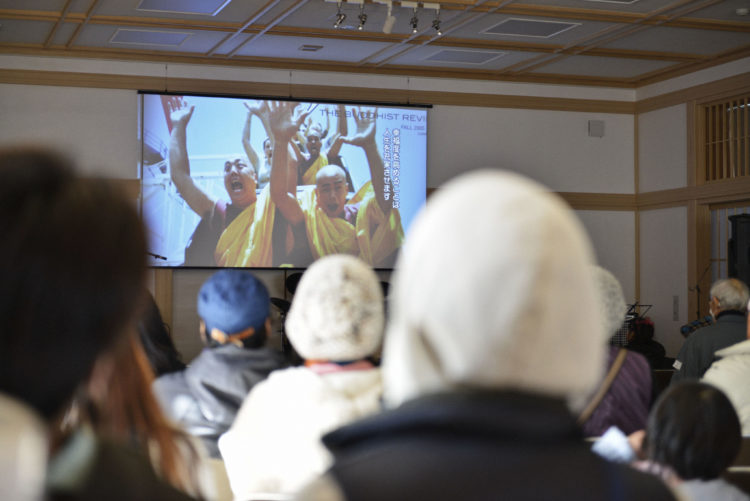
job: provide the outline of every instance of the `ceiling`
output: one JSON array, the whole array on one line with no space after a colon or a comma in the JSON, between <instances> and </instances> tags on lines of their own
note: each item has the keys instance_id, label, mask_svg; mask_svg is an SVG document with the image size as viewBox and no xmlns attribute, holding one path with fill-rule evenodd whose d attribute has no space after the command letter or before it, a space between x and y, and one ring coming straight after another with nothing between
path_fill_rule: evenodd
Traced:
<instances>
[{"instance_id":1,"label":"ceiling","mask_svg":"<svg viewBox=\"0 0 750 501\"><path fill-rule=\"evenodd\" d=\"M392 2L392 29L386 27L389 0L350 0L341 2L313 0L0 0L0 54L10 54L138 60L259 67L513 81L636 87L750 55L750 0L450 0L438 3ZM347 16L337 29L333 27L339 10ZM439 13L441 35L431 26ZM358 30L360 12L368 17L362 29ZM418 20L416 34L410 24L415 13Z\"/></svg>"}]
</instances>

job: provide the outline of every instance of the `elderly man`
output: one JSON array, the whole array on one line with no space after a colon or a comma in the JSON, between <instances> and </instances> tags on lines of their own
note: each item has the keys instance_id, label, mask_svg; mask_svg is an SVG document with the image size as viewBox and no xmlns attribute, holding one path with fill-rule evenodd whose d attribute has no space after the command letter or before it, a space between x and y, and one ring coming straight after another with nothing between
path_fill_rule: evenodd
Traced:
<instances>
[{"instance_id":1,"label":"elderly man","mask_svg":"<svg viewBox=\"0 0 750 501\"><path fill-rule=\"evenodd\" d=\"M719 280L713 284L710 290L709 312L715 318L715 323L697 330L686 339L674 363L675 372L671 380L672 384L680 380L701 378L715 360L717 351L740 342L745 338L745 311L749 295L747 285L735 278Z\"/></svg>"},{"instance_id":2,"label":"elderly man","mask_svg":"<svg viewBox=\"0 0 750 501\"><path fill-rule=\"evenodd\" d=\"M399 257L392 284L390 324L385 336L382 371L386 412L334 431L322 439L336 458L331 470L301 493L300 499L429 499L434 501L465 499L673 499L660 480L596 457L585 444L573 414L600 379L605 359L603 321L588 267L593 255L583 229L561 200L537 184L513 174L486 170L452 181L432 197L414 223Z\"/></svg>"}]
</instances>

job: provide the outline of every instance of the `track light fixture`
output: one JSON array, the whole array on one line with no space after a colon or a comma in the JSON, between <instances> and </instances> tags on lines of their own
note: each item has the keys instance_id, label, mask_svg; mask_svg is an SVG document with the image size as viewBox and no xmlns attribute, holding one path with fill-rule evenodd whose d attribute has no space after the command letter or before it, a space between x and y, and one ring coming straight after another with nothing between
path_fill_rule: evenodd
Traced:
<instances>
[{"instance_id":1,"label":"track light fixture","mask_svg":"<svg viewBox=\"0 0 750 501\"><path fill-rule=\"evenodd\" d=\"M336 19L333 27L337 29L343 23L346 18L346 14L342 12L341 7L341 2L338 2L337 6L337 10Z\"/></svg>"},{"instance_id":2,"label":"track light fixture","mask_svg":"<svg viewBox=\"0 0 750 501\"><path fill-rule=\"evenodd\" d=\"M432 28L435 29L436 33L438 36L442 36L440 17L440 12L438 8L436 11L436 15L432 22Z\"/></svg>"},{"instance_id":3,"label":"track light fixture","mask_svg":"<svg viewBox=\"0 0 750 501\"><path fill-rule=\"evenodd\" d=\"M412 33L417 33L418 31L417 7L414 7L413 15L410 20L410 25L412 29Z\"/></svg>"},{"instance_id":4,"label":"track light fixture","mask_svg":"<svg viewBox=\"0 0 750 501\"><path fill-rule=\"evenodd\" d=\"M364 2L363 2L360 7L360 12L358 16L359 24L357 29L361 31L361 29L362 31L367 20L367 16L364 12Z\"/></svg>"}]
</instances>

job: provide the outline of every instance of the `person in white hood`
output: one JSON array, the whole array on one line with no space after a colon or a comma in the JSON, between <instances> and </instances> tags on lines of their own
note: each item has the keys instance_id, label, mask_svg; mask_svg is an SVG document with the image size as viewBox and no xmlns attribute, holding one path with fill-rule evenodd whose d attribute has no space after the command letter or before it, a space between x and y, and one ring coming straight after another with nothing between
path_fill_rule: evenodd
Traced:
<instances>
[{"instance_id":1,"label":"person in white hood","mask_svg":"<svg viewBox=\"0 0 750 501\"><path fill-rule=\"evenodd\" d=\"M389 410L326 434L324 441L336 458L329 472L300 492L298 499L361 500L406 499L452 500L463 499L673 499L665 485L625 466L611 464L589 452L571 409L580 410L580 404L599 380L604 364L603 321L588 267L594 258L583 228L561 199L538 184L520 176L502 171L478 171L450 182L432 196L411 227L396 265L389 305L392 314L383 345L384 397Z\"/></svg>"},{"instance_id":2,"label":"person in white hood","mask_svg":"<svg viewBox=\"0 0 750 501\"><path fill-rule=\"evenodd\" d=\"M732 403L739 417L742 427L742 435L746 437L750 436L750 389L747 384L750 379L750 321L746 325L747 339L716 352L717 361L713 363L703 376L702 381L712 384L721 389L728 397ZM750 312L750 302L748 302L748 312Z\"/></svg>"},{"instance_id":3,"label":"person in white hood","mask_svg":"<svg viewBox=\"0 0 750 501\"><path fill-rule=\"evenodd\" d=\"M350 255L333 255L319 259L304 273L296 291L286 322L286 331L294 348L306 361L304 367L295 367L273 372L267 380L255 386L244 402L232 427L219 439L219 449L224 460L233 493L237 500L266 499L292 495L307 482L324 472L331 462L331 456L319 440L323 434L351 421L379 410L382 393L380 370L367 359L381 347L384 324L384 306L381 286L374 271L362 261Z\"/></svg>"}]
</instances>

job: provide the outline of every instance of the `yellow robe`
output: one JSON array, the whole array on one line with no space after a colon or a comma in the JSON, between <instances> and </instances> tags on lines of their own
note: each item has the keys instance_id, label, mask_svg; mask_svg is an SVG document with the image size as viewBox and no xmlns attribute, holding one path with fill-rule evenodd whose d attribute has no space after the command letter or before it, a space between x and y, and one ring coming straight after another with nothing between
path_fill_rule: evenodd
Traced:
<instances>
[{"instance_id":1,"label":"yellow robe","mask_svg":"<svg viewBox=\"0 0 750 501\"><path fill-rule=\"evenodd\" d=\"M371 265L377 267L387 257L400 247L405 237L398 209L392 209L388 215L384 214L374 195L371 182L367 181L347 204L354 204L361 202L354 225L342 218L331 218L318 206L315 190L309 190L303 194L301 204L305 217L306 228L309 244L314 258L317 259L325 255L341 253L354 255Z\"/></svg>"},{"instance_id":2,"label":"yellow robe","mask_svg":"<svg viewBox=\"0 0 750 501\"><path fill-rule=\"evenodd\" d=\"M275 213L275 206L271 200L270 191L270 185L266 185L261 191L256 201L241 212L227 227L221 235L217 245L214 257L218 266L237 267L272 267L272 235Z\"/></svg>"},{"instance_id":3,"label":"yellow robe","mask_svg":"<svg viewBox=\"0 0 750 501\"><path fill-rule=\"evenodd\" d=\"M302 179L304 185L312 185L316 184L316 176L319 170L324 167L328 165L328 159L326 155L321 154L320 153L318 157L304 173Z\"/></svg>"}]
</instances>

